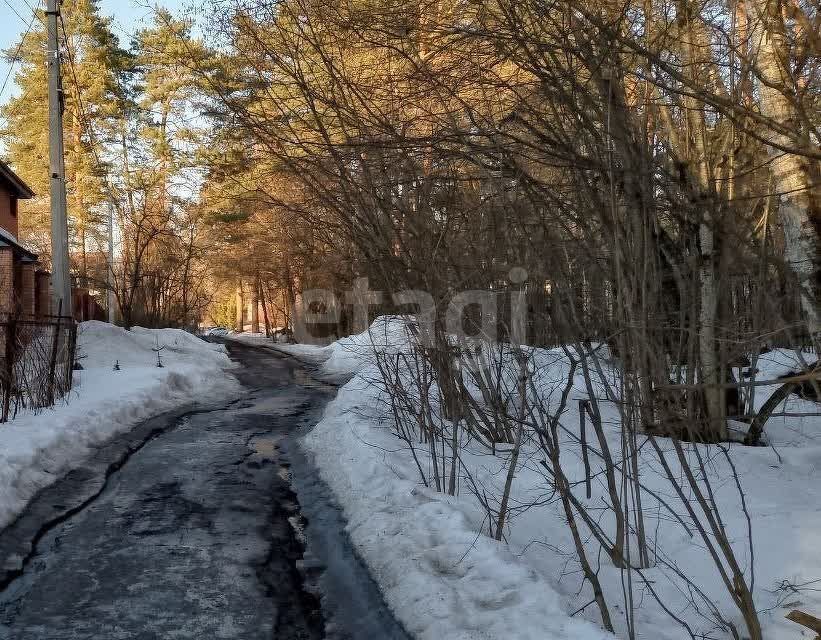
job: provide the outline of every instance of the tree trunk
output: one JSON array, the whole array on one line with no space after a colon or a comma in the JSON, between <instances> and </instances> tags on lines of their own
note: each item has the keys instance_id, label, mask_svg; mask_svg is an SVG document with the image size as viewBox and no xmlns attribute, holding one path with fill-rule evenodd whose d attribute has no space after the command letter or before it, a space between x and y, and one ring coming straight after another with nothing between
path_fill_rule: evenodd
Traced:
<instances>
[{"instance_id":1,"label":"tree trunk","mask_svg":"<svg viewBox=\"0 0 821 640\"><path fill-rule=\"evenodd\" d=\"M785 258L801 286L800 302L810 335L815 341L821 333L821 316L818 309L819 291L819 270L821 259L819 253L818 186L813 184L811 162L797 153L787 153L773 146L770 150L770 171L773 179L774 191L779 199L779 212L785 237ZM783 16L783 3L778 0L758 0L755 4L757 14L754 41L758 46L757 66L761 77L760 90L760 109L762 114L786 129L798 132L800 128L794 105L788 97L794 84L790 71L782 62L790 59L788 42ZM774 145L790 148L796 148L795 140L784 134L771 131L767 138Z\"/></svg>"},{"instance_id":2,"label":"tree trunk","mask_svg":"<svg viewBox=\"0 0 821 640\"><path fill-rule=\"evenodd\" d=\"M271 325L268 312L267 304L264 287L260 279L257 282L259 292L260 302L262 307L266 337L271 338L272 334Z\"/></svg>"},{"instance_id":3,"label":"tree trunk","mask_svg":"<svg viewBox=\"0 0 821 640\"><path fill-rule=\"evenodd\" d=\"M237 286L236 291L236 324L235 328L237 332L244 332L244 300L242 286L242 282L240 281Z\"/></svg>"},{"instance_id":4,"label":"tree trunk","mask_svg":"<svg viewBox=\"0 0 821 640\"><path fill-rule=\"evenodd\" d=\"M259 275L255 275L254 284L252 285L251 300L251 332L257 334L259 333L260 326L259 319L259 288L260 284Z\"/></svg>"},{"instance_id":5,"label":"tree trunk","mask_svg":"<svg viewBox=\"0 0 821 640\"><path fill-rule=\"evenodd\" d=\"M715 243L714 234L708 220L701 223L699 232L702 266L700 270L699 345L699 354L701 378L700 382L704 387L704 397L708 423L709 439L726 440L727 434L723 396L721 366L716 340L715 329L718 316L718 295L716 283L714 259Z\"/></svg>"},{"instance_id":6,"label":"tree trunk","mask_svg":"<svg viewBox=\"0 0 821 640\"><path fill-rule=\"evenodd\" d=\"M693 97L683 96L682 103L684 108L685 140L677 136L680 145L683 141L685 147L674 149L675 153L692 167L692 184L686 184L685 189L693 199L699 221L699 251L698 342L700 382L703 387L704 406L708 423L706 437L710 440L727 440L726 412L722 384L725 380L715 328L720 325L719 300L721 247L724 228L717 203L714 168L711 164L710 159L714 144L709 144L710 133L703 104ZM694 86L712 86L715 64L709 55L708 38L697 16L699 10L688 0L683 0L677 4L678 24L684 37L680 47L680 55ZM715 92L723 92L717 87L712 87Z\"/></svg>"}]
</instances>

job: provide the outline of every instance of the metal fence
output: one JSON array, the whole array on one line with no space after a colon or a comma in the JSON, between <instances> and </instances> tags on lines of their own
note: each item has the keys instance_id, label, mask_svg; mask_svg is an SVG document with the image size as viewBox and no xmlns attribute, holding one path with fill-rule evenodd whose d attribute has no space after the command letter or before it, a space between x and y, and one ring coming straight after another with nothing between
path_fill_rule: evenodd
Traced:
<instances>
[{"instance_id":1,"label":"metal fence","mask_svg":"<svg viewBox=\"0 0 821 640\"><path fill-rule=\"evenodd\" d=\"M52 406L71 390L76 351L77 326L73 318L52 316L34 320L11 316L0 320L0 422L6 422L15 416L22 409L38 410Z\"/></svg>"}]
</instances>

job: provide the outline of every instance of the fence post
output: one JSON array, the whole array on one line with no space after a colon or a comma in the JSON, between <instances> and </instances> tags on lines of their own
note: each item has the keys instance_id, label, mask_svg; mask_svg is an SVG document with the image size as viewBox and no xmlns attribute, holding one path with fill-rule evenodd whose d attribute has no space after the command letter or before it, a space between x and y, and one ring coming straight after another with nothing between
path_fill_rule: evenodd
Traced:
<instances>
[{"instance_id":1,"label":"fence post","mask_svg":"<svg viewBox=\"0 0 821 640\"><path fill-rule=\"evenodd\" d=\"M51 349L49 365L48 392L49 405L53 405L55 400L55 393L54 391L57 355L59 347L60 333L62 314L62 300L60 300L58 306L57 320Z\"/></svg>"},{"instance_id":2,"label":"fence post","mask_svg":"<svg viewBox=\"0 0 821 640\"><path fill-rule=\"evenodd\" d=\"M589 400L579 400L580 441L582 451L585 474L586 498L591 499L592 494L591 477L591 473L586 433L586 415L589 410Z\"/></svg>"},{"instance_id":3,"label":"fence post","mask_svg":"<svg viewBox=\"0 0 821 640\"><path fill-rule=\"evenodd\" d=\"M17 337L16 324L16 317L10 313L6 327L6 342L4 351L5 357L3 375L5 386L3 393L2 415L1 419L3 423L8 422L11 405L11 398L14 391L14 368L15 346Z\"/></svg>"},{"instance_id":4,"label":"fence post","mask_svg":"<svg viewBox=\"0 0 821 640\"><path fill-rule=\"evenodd\" d=\"M67 383L66 392L70 391L73 387L73 377L76 352L77 328L77 323L72 320L69 325L68 355L67 364Z\"/></svg>"}]
</instances>

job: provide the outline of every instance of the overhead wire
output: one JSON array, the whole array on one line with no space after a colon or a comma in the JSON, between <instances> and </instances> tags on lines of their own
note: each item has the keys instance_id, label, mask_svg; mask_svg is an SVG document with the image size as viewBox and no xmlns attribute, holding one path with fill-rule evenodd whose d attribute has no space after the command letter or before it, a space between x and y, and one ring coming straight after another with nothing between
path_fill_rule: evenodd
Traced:
<instances>
[{"instance_id":1,"label":"overhead wire","mask_svg":"<svg viewBox=\"0 0 821 640\"><path fill-rule=\"evenodd\" d=\"M0 100L1 100L12 74L20 53L36 19L36 14L33 14L28 26L19 43L11 59L8 70L2 84L0 87Z\"/></svg>"},{"instance_id":2,"label":"overhead wire","mask_svg":"<svg viewBox=\"0 0 821 640\"><path fill-rule=\"evenodd\" d=\"M31 32L33 25L40 17L37 12L38 11L25 0L24 2L31 13L31 17L27 24L26 30L17 46L13 55L7 72L0 88L0 101L1 101L12 75L16 63L18 62L20 54L27 38ZM9 4L8 0L3 0L6 5L25 23L25 18L19 14L15 8ZM9 117L19 110L19 106L15 108L13 113L3 117L7 122Z\"/></svg>"},{"instance_id":3,"label":"overhead wire","mask_svg":"<svg viewBox=\"0 0 821 640\"><path fill-rule=\"evenodd\" d=\"M9 1L10 0L2 0L5 5L25 24L27 19L23 17L18 11Z\"/></svg>"},{"instance_id":4,"label":"overhead wire","mask_svg":"<svg viewBox=\"0 0 821 640\"><path fill-rule=\"evenodd\" d=\"M60 25L62 29L63 41L67 59L69 63L70 75L70 80L72 81L77 103L77 111L75 115L80 125L85 132L88 138L91 151L99 170L101 171L106 190L112 199L112 204L117 201L114 190L109 180L108 172L103 171L104 165L100 153L98 152L96 135L91 124L86 111L82 96L82 91L77 74L73 53L68 38L68 34L62 14L59 14Z\"/></svg>"}]
</instances>

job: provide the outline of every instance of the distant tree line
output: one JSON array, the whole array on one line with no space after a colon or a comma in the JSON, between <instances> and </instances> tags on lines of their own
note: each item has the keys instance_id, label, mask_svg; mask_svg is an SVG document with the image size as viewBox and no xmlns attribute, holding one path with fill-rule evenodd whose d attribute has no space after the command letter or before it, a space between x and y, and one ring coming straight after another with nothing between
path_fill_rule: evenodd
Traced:
<instances>
[{"instance_id":1,"label":"distant tree line","mask_svg":"<svg viewBox=\"0 0 821 640\"><path fill-rule=\"evenodd\" d=\"M709 439L726 439L726 417L750 419L755 376L740 379L739 366L777 344L815 348L819 333L819 106L817 6L797 0L607 3L589 7L561 0L448 2L214 2L205 26L214 55L206 64L187 56L220 126L212 142L203 202L247 217L246 230L261 243L242 243L247 271L259 270L282 291L324 287L343 292L361 275L387 293L416 288L433 294L442 318L455 290L511 291L510 270L518 266L527 272L529 341L540 344L606 340L631 372L628 385L646 424L657 424L662 407L681 417L679 426Z\"/></svg>"}]
</instances>

